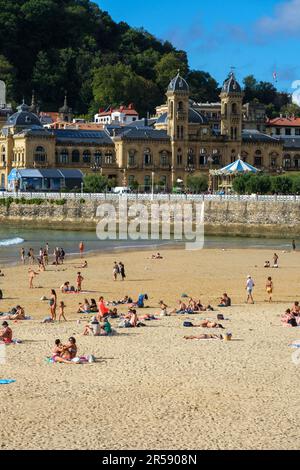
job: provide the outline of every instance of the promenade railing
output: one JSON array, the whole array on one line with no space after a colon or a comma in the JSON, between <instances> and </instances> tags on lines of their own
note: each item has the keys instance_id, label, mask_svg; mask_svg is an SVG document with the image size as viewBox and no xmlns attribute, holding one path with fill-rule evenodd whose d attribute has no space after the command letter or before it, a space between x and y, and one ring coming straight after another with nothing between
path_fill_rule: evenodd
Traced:
<instances>
[{"instance_id":1,"label":"promenade railing","mask_svg":"<svg viewBox=\"0 0 300 470\"><path fill-rule=\"evenodd\" d=\"M300 202L300 195L220 195L202 194L204 195L180 194L130 194L122 195L111 193L82 193L34 192L12 192L2 191L0 194L0 198L27 199L44 199L57 200L61 199L72 200L78 200L82 199L86 200L113 201L126 198L130 201L138 200L151 201L185 201L218 201L253 202L257 201L262 202L292 202L296 203Z\"/></svg>"}]
</instances>

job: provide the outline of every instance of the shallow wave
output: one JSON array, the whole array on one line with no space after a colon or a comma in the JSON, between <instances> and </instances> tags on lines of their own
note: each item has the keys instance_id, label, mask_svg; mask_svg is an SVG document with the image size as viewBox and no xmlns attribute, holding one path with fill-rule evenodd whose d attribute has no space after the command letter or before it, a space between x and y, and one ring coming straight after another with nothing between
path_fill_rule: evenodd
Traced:
<instances>
[{"instance_id":1,"label":"shallow wave","mask_svg":"<svg viewBox=\"0 0 300 470\"><path fill-rule=\"evenodd\" d=\"M23 243L25 240L19 237L14 237L16 238L6 239L0 240L0 247L2 246L6 247L5 246L17 245Z\"/></svg>"}]
</instances>

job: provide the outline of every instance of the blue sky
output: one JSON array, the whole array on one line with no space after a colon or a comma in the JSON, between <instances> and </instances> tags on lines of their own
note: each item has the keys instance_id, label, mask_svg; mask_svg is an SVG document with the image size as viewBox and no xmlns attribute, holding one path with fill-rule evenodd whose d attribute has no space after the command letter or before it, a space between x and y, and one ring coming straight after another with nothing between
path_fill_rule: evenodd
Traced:
<instances>
[{"instance_id":1,"label":"blue sky","mask_svg":"<svg viewBox=\"0 0 300 470\"><path fill-rule=\"evenodd\" d=\"M300 0L225 0L154 0L150 1L136 0L97 0L102 10L108 11L115 21L124 21L134 27L143 27L161 39L169 39L177 48L184 49L188 54L189 62L191 69L206 70L220 82L224 80L231 66L235 66L237 77L241 80L245 75L253 74L259 80L273 81L272 74L277 69L278 80L277 87L282 90L290 92L293 81L300 78Z\"/></svg>"}]
</instances>

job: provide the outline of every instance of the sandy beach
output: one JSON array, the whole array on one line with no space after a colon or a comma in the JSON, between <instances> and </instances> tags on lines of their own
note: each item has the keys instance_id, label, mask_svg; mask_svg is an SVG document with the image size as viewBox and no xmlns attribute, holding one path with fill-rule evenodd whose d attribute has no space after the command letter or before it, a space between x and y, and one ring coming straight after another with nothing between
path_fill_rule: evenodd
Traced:
<instances>
[{"instance_id":1,"label":"sandy beach","mask_svg":"<svg viewBox=\"0 0 300 470\"><path fill-rule=\"evenodd\" d=\"M96 255L88 257L89 267L81 271L84 277L83 288L92 292L88 294L68 295L59 293L59 287L65 280L75 284L78 260L67 259L64 266L50 266L34 280L36 288L29 291L27 266L0 267L5 274L0 280L0 287L4 293L4 299L0 301L0 311L5 311L20 303L34 320L11 324L15 338L22 338L22 344L6 346L6 363L0 366L0 379L16 379L15 383L0 386L0 449L299 449L300 388L300 365L293 364L290 343L300 338L300 329L281 327L279 315L300 298L300 253L279 253L279 270L264 270L264 260L272 260L273 252L260 250L206 250L195 252L180 250L163 250L164 260L149 260L150 251ZM224 291L232 298L233 306L225 310L194 315L165 317L147 323L146 328L118 329L118 335L110 337L83 337L82 333L87 317L76 313L79 304L85 297L98 299L100 294L107 300L118 299L127 294L136 299L139 293L148 293L150 307L138 314L159 312L158 302L162 299L173 308L183 292L215 307ZM76 337L80 354L92 354L98 359L95 364L78 365L48 364L44 358L50 356L55 338L66 341L71 334ZM222 323L233 335L233 341L185 341L184 335L208 332L199 328L183 328L183 321L188 318L195 323L206 318L216 319L217 312L229 319ZM41 324L41 320L49 314L49 304L40 300L43 295L49 297L51 288L57 289L58 299L66 303L67 323ZM255 279L255 305L245 305L245 283L248 273ZM125 262L127 278L124 282L111 280L114 259ZM274 304L267 303L265 285L268 274L274 280ZM112 326L117 328L118 320L111 320ZM126 312L126 307L120 307L119 312Z\"/></svg>"}]
</instances>

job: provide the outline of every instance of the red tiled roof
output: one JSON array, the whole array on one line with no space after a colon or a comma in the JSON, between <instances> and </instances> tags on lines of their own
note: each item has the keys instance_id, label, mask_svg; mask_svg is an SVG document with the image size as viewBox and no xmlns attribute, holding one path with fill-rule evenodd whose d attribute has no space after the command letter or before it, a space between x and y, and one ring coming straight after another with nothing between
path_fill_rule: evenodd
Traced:
<instances>
[{"instance_id":1,"label":"red tiled roof","mask_svg":"<svg viewBox=\"0 0 300 470\"><path fill-rule=\"evenodd\" d=\"M300 127L300 118L288 117L280 117L273 119L269 119L267 122L267 126L273 126L296 127Z\"/></svg>"},{"instance_id":2,"label":"red tiled roof","mask_svg":"<svg viewBox=\"0 0 300 470\"><path fill-rule=\"evenodd\" d=\"M112 113L117 112L123 113L129 116L131 115L134 116L138 116L138 114L136 110L134 110L132 105L128 105L130 106L128 108L123 106L119 107L121 108L115 109L111 108L108 110L107 111L99 110L99 116L110 116Z\"/></svg>"}]
</instances>

